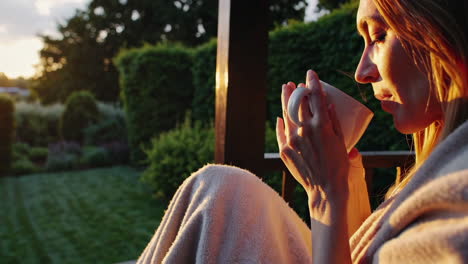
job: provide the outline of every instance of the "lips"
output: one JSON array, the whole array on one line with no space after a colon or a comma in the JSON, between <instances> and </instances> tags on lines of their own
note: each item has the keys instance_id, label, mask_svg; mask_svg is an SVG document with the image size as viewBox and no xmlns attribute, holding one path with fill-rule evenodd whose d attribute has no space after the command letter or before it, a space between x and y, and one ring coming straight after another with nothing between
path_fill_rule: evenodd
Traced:
<instances>
[{"instance_id":1,"label":"lips","mask_svg":"<svg viewBox=\"0 0 468 264\"><path fill-rule=\"evenodd\" d=\"M387 93L383 92L385 93L376 93L374 97L380 101L381 101L381 106L383 110L389 113L395 112L394 111L398 104L397 102L393 101L393 96L391 93Z\"/></svg>"},{"instance_id":2,"label":"lips","mask_svg":"<svg viewBox=\"0 0 468 264\"><path fill-rule=\"evenodd\" d=\"M381 93L383 94L375 94L375 98L379 100L380 101L390 101L392 99L393 95L391 94Z\"/></svg>"}]
</instances>

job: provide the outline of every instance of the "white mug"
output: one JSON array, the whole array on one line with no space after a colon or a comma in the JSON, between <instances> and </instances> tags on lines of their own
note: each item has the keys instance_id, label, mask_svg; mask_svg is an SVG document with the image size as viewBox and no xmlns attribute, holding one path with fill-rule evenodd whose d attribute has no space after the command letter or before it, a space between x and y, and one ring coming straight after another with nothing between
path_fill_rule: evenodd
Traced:
<instances>
[{"instance_id":1,"label":"white mug","mask_svg":"<svg viewBox=\"0 0 468 264\"><path fill-rule=\"evenodd\" d=\"M362 136L373 116L372 111L355 99L338 89L322 81L320 81L323 88L327 96L328 103L334 104L338 121L339 121L344 138L346 148L349 154L351 150L357 143ZM290 96L288 103L288 114L290 118L296 125L300 126L302 125L299 119L299 107L303 97L309 95L311 91L310 89L303 87L297 87ZM309 107L312 113L311 103L309 100Z\"/></svg>"}]
</instances>

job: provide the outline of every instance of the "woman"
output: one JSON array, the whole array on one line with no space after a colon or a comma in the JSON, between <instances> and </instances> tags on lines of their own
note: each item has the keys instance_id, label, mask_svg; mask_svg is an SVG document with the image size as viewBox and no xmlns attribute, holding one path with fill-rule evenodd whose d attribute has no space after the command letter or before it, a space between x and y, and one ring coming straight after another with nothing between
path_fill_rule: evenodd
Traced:
<instances>
[{"instance_id":1,"label":"woman","mask_svg":"<svg viewBox=\"0 0 468 264\"><path fill-rule=\"evenodd\" d=\"M333 105L329 105L316 74L311 71L307 71L306 86L312 90L313 115L306 108L301 109L302 127L296 127L286 114L277 121L277 136L281 157L292 174L308 193L312 233L278 195L250 173L237 168L224 166L210 166L203 168L185 181L174 197L155 235L140 258L138 263L311 263L371 263L468 263L468 118L467 106L468 88L467 73L468 21L465 16L468 5L465 1L433 0L361 0L357 17L358 31L364 39L365 46L355 77L358 82L372 84L376 98L382 102L382 108L393 116L395 126L401 133L413 133L416 156L416 164L406 178L395 184L386 201L371 215L365 195L362 164L359 153L355 150L348 155L344 145L341 130L336 118ZM295 83L283 85L282 96L284 114Z\"/></svg>"}]
</instances>

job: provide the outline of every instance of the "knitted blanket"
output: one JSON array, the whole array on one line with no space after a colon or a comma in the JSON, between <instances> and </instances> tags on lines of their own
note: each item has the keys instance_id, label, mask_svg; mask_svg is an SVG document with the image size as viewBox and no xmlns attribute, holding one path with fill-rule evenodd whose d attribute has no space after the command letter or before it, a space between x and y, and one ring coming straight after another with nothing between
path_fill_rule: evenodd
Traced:
<instances>
[{"instance_id":1,"label":"knitted blanket","mask_svg":"<svg viewBox=\"0 0 468 264\"><path fill-rule=\"evenodd\" d=\"M468 263L468 120L440 143L404 189L400 193L384 202L363 224L350 239L353 263Z\"/></svg>"}]
</instances>

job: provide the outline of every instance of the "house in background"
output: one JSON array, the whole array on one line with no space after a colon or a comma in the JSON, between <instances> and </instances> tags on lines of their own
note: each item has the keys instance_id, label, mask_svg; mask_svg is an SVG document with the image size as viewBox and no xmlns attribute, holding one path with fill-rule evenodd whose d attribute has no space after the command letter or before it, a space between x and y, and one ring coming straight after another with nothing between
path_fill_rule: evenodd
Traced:
<instances>
[{"instance_id":1,"label":"house in background","mask_svg":"<svg viewBox=\"0 0 468 264\"><path fill-rule=\"evenodd\" d=\"M30 91L27 89L25 89L17 87L0 87L0 94L6 93L14 97L27 97L30 95Z\"/></svg>"}]
</instances>

